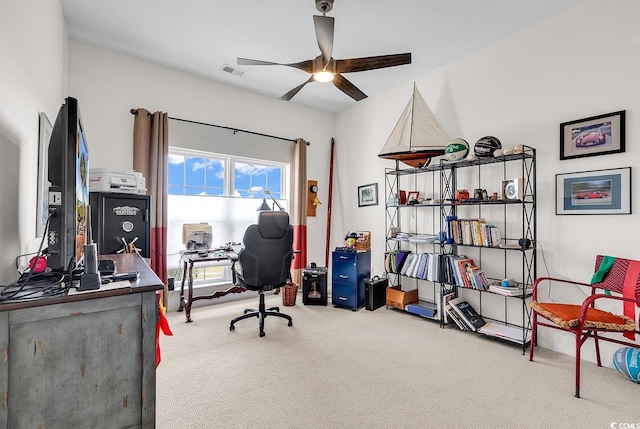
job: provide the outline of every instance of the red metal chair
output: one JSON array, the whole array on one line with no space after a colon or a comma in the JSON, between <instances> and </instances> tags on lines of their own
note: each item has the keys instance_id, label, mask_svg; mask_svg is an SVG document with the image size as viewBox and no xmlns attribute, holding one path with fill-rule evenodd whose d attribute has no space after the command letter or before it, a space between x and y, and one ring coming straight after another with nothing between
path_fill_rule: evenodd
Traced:
<instances>
[{"instance_id":1,"label":"red metal chair","mask_svg":"<svg viewBox=\"0 0 640 429\"><path fill-rule=\"evenodd\" d=\"M599 255L596 257L595 272L591 284L581 283L563 279L544 277L536 279L533 285L531 306L532 310L532 342L530 346L530 361L533 361L534 347L538 325L573 333L575 340L575 396L580 398L580 352L582 346L589 337L594 339L597 361L597 365L601 367L599 341L605 341L638 348L638 343L632 342L639 331L636 322L636 306L640 306L640 261ZM564 285L579 285L591 288L591 294L580 304L538 302L538 285L545 281L552 281ZM612 301L621 301L623 314L616 314L595 308L595 302ZM628 340L612 338L598 334L611 332L622 333ZM540 315L544 320L537 320Z\"/></svg>"}]
</instances>

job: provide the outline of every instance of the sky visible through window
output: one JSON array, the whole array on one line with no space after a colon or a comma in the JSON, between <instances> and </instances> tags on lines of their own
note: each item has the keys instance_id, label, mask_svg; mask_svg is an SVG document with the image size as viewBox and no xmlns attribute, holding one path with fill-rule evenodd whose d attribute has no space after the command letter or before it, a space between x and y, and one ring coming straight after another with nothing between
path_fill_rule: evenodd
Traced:
<instances>
[{"instance_id":1,"label":"sky visible through window","mask_svg":"<svg viewBox=\"0 0 640 429\"><path fill-rule=\"evenodd\" d=\"M264 197L264 189L268 188L275 199L282 198L282 175L283 167L251 162L237 161L233 162L233 178L228 195L225 191L225 160L200 156L170 154L168 165L168 193L175 195L196 195L219 196L227 195L239 197L260 198Z\"/></svg>"}]
</instances>

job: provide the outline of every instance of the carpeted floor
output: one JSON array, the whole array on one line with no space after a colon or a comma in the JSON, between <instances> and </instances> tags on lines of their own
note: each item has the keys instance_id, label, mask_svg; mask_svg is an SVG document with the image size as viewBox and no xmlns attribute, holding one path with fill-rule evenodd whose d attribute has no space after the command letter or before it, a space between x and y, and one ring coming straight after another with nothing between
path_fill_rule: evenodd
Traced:
<instances>
[{"instance_id":1,"label":"carpeted floor","mask_svg":"<svg viewBox=\"0 0 640 429\"><path fill-rule=\"evenodd\" d=\"M257 305L257 298L194 308L191 315L194 322L186 325L184 313L170 312L168 317L174 336L161 338L162 361L157 370L157 428L164 428L477 428L610 428L612 423L640 423L640 386L625 379L617 371L585 362L582 366L581 399L574 398L574 366L572 357L537 348L534 363L522 354L520 347L453 328L441 329L438 323L385 307L373 311L302 305L299 295L297 305L280 309L293 317L293 328L282 318L265 318L265 338L258 337L258 319L253 318L238 322L234 332L229 332L229 321L248 307ZM281 305L281 296L267 296L267 305Z\"/></svg>"}]
</instances>

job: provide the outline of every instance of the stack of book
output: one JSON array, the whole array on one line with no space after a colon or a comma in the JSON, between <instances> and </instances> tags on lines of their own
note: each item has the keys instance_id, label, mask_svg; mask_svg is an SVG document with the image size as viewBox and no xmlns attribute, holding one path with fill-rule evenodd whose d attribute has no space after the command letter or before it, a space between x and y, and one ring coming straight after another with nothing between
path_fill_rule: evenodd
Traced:
<instances>
[{"instance_id":1,"label":"stack of book","mask_svg":"<svg viewBox=\"0 0 640 429\"><path fill-rule=\"evenodd\" d=\"M454 298L449 300L445 308L448 314L461 330L465 330L476 331L485 325L485 321L467 301L461 298Z\"/></svg>"},{"instance_id":2,"label":"stack of book","mask_svg":"<svg viewBox=\"0 0 640 429\"><path fill-rule=\"evenodd\" d=\"M509 296L521 296L531 294L532 291L531 287L524 288L523 285L519 284L514 286L507 286L497 285L491 284L488 289L491 292L502 295Z\"/></svg>"},{"instance_id":3,"label":"stack of book","mask_svg":"<svg viewBox=\"0 0 640 429\"><path fill-rule=\"evenodd\" d=\"M449 216L447 219L448 237L453 243L467 245L489 247L498 247L501 241L501 236L500 231L495 225L489 224L483 219L459 219L455 216Z\"/></svg>"},{"instance_id":4,"label":"stack of book","mask_svg":"<svg viewBox=\"0 0 640 429\"><path fill-rule=\"evenodd\" d=\"M385 268L387 272L398 274L409 277L436 282L443 281L441 270L441 263L442 255L435 253L413 253L409 251L396 250L387 253L385 259Z\"/></svg>"},{"instance_id":5,"label":"stack of book","mask_svg":"<svg viewBox=\"0 0 640 429\"><path fill-rule=\"evenodd\" d=\"M454 284L457 286L481 290L488 290L490 283L485 274L480 268L476 266L474 260L463 255L444 255L447 263L449 274L446 273L444 278L447 283Z\"/></svg>"}]
</instances>

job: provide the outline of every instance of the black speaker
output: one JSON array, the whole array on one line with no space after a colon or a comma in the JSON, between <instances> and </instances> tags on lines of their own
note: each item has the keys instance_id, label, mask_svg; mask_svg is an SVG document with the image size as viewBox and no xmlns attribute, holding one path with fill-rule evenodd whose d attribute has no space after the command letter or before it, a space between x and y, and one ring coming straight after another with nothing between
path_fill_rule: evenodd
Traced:
<instances>
[{"instance_id":1,"label":"black speaker","mask_svg":"<svg viewBox=\"0 0 640 429\"><path fill-rule=\"evenodd\" d=\"M102 255L136 251L144 258L150 258L150 196L135 194L90 192L91 223L93 238L97 245L98 253Z\"/></svg>"},{"instance_id":2,"label":"black speaker","mask_svg":"<svg viewBox=\"0 0 640 429\"><path fill-rule=\"evenodd\" d=\"M518 243L522 250L528 249L531 245L531 240L530 240L526 238L520 238L518 241Z\"/></svg>"}]
</instances>

